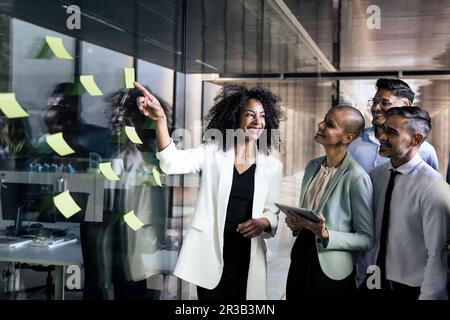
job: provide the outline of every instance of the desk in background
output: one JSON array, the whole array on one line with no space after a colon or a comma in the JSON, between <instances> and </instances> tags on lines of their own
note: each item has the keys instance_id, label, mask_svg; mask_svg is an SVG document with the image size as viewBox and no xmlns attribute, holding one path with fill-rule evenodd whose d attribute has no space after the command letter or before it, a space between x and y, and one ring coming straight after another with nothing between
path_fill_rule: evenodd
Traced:
<instances>
[{"instance_id":1,"label":"desk in background","mask_svg":"<svg viewBox=\"0 0 450 320\"><path fill-rule=\"evenodd\" d=\"M0 247L0 262L7 262L12 263L13 271L15 267L15 263L23 263L41 265L50 265L55 266L55 275L54 279L55 293L55 300L64 300L65 276L65 270L67 266L74 265L82 266L83 262L81 247L79 240L78 242L51 249L36 247L28 245L18 248ZM15 279L13 278L13 283L15 286ZM13 272L13 277L15 276L15 272Z\"/></svg>"}]
</instances>

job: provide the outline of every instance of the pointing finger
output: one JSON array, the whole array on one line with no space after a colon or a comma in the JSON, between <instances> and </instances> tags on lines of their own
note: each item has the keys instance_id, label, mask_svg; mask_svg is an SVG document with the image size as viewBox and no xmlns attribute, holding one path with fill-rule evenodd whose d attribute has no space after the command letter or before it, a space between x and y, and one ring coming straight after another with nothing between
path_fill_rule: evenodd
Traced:
<instances>
[{"instance_id":1,"label":"pointing finger","mask_svg":"<svg viewBox=\"0 0 450 320\"><path fill-rule=\"evenodd\" d=\"M154 99L154 97L147 89L137 82L134 82L134 86L147 98L151 101L155 100Z\"/></svg>"}]
</instances>

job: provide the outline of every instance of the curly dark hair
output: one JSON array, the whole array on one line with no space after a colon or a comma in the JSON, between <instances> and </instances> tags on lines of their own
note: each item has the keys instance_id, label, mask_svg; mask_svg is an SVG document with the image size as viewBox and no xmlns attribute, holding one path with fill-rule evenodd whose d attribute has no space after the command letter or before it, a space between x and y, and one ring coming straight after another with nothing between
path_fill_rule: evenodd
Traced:
<instances>
[{"instance_id":1,"label":"curly dark hair","mask_svg":"<svg viewBox=\"0 0 450 320\"><path fill-rule=\"evenodd\" d=\"M138 151L143 152L157 152L153 149L154 133L151 133L155 128L154 120L152 120L141 113L137 105L137 98L144 95L137 89L133 88L134 89L120 89L110 94L104 99L111 105L105 111L110 123L112 131L112 140L118 143L125 144L124 148L126 148L134 152ZM123 126L125 125L135 127L138 131L139 135L143 141L150 141L147 143L136 145L130 142L124 135ZM154 95L159 101L167 117L167 124L170 129L171 126L171 111L168 103L158 96ZM144 86L150 93L152 91L146 86Z\"/></svg>"},{"instance_id":2,"label":"curly dark hair","mask_svg":"<svg viewBox=\"0 0 450 320\"><path fill-rule=\"evenodd\" d=\"M134 126L140 129L145 129L152 126L149 124L154 120L151 120L142 114L139 110L136 104L136 99L144 95L137 89L119 89L106 97L106 101L110 104L111 108L107 109L106 111L109 121L113 124L118 121L122 124ZM168 103L160 97L153 93L160 103L166 115L169 128L171 124L171 112ZM147 86L143 86L150 92L152 92Z\"/></svg>"},{"instance_id":3,"label":"curly dark hair","mask_svg":"<svg viewBox=\"0 0 450 320\"><path fill-rule=\"evenodd\" d=\"M273 130L278 130L281 116L281 110L279 104L281 100L277 95L266 89L260 87L256 87L249 89L247 87L239 85L225 85L214 99L214 104L206 117L207 124L206 129L217 129L222 133L222 137L225 138L227 129L231 129L236 130L240 128L240 118L243 108L250 99L256 99L262 104L265 114L265 131L267 134L267 150L259 150L268 154L272 151L272 141L275 137L279 143L279 135L272 138ZM222 147L224 152L232 146L224 141ZM260 147L258 139L257 144Z\"/></svg>"}]
</instances>

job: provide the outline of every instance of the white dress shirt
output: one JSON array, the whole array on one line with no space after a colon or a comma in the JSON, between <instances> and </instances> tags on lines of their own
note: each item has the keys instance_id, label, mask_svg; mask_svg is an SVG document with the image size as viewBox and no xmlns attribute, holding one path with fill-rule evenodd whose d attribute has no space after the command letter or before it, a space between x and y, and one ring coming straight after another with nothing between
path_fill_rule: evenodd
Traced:
<instances>
[{"instance_id":1,"label":"white dress shirt","mask_svg":"<svg viewBox=\"0 0 450 320\"><path fill-rule=\"evenodd\" d=\"M390 207L389 226L387 241L386 264L386 279L414 287L421 287L421 293L419 299L447 299L446 284L447 273L440 259L441 251L449 230L450 204L450 187L436 171L428 165L417 154L410 161L395 169L401 174L396 176ZM357 273L358 286L362 283L366 276L367 267L376 264L377 257L380 245L380 237L384 206L385 194L392 166L390 161L372 170L370 175L374 188L375 238L375 246L358 260Z\"/></svg>"},{"instance_id":2,"label":"white dress shirt","mask_svg":"<svg viewBox=\"0 0 450 320\"><path fill-rule=\"evenodd\" d=\"M380 142L375 136L375 132L374 127L368 127L363 130L362 134L349 145L348 151L351 155L360 165L368 173L374 168L389 161L390 159L379 155ZM426 141L424 141L419 150L420 157L428 164L437 171L439 172L437 155L433 146Z\"/></svg>"}]
</instances>

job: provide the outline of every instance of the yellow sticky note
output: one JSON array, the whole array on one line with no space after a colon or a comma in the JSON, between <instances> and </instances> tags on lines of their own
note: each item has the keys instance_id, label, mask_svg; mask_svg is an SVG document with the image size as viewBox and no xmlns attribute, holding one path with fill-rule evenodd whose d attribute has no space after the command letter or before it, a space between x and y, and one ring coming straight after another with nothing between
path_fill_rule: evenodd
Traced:
<instances>
[{"instance_id":1,"label":"yellow sticky note","mask_svg":"<svg viewBox=\"0 0 450 320\"><path fill-rule=\"evenodd\" d=\"M69 53L64 46L62 39L58 37L48 36L46 36L45 39L46 42L52 51L55 55L57 57L60 59L64 59L71 60L73 59L71 55Z\"/></svg>"},{"instance_id":2,"label":"yellow sticky note","mask_svg":"<svg viewBox=\"0 0 450 320\"><path fill-rule=\"evenodd\" d=\"M154 179L155 177L155 183L156 181L157 185L162 187L162 184L160 178L160 174L158 170L157 171L156 167L153 167L152 171L153 175Z\"/></svg>"},{"instance_id":3,"label":"yellow sticky note","mask_svg":"<svg viewBox=\"0 0 450 320\"><path fill-rule=\"evenodd\" d=\"M144 224L140 220L134 213L134 211L131 211L125 215L124 218L124 219L128 226L134 230L135 231L139 230Z\"/></svg>"},{"instance_id":4,"label":"yellow sticky note","mask_svg":"<svg viewBox=\"0 0 450 320\"><path fill-rule=\"evenodd\" d=\"M54 203L57 208L67 219L74 215L76 213L80 211L81 211L81 209L73 199L70 194L68 190L61 193L53 198L54 202Z\"/></svg>"},{"instance_id":5,"label":"yellow sticky note","mask_svg":"<svg viewBox=\"0 0 450 320\"><path fill-rule=\"evenodd\" d=\"M130 126L125 126L125 130L126 134L131 141L136 144L143 144L141 140L137 134L137 133L134 127Z\"/></svg>"},{"instance_id":6,"label":"yellow sticky note","mask_svg":"<svg viewBox=\"0 0 450 320\"><path fill-rule=\"evenodd\" d=\"M120 180L118 176L116 175L111 166L111 162L104 162L106 163L101 163L99 166L99 168L101 172L107 179L111 181Z\"/></svg>"},{"instance_id":7,"label":"yellow sticky note","mask_svg":"<svg viewBox=\"0 0 450 320\"><path fill-rule=\"evenodd\" d=\"M67 143L64 139L62 133L60 133L62 132L46 136L46 141L49 146L56 152L61 156L64 156L69 154L76 153L75 152Z\"/></svg>"},{"instance_id":8,"label":"yellow sticky note","mask_svg":"<svg viewBox=\"0 0 450 320\"><path fill-rule=\"evenodd\" d=\"M124 68L125 82L125 87L128 88L132 89L134 88L135 74L135 69L133 68Z\"/></svg>"},{"instance_id":9,"label":"yellow sticky note","mask_svg":"<svg viewBox=\"0 0 450 320\"><path fill-rule=\"evenodd\" d=\"M83 86L88 92L90 95L94 96L98 96L103 95L103 94L95 82L93 75L84 75L80 76L80 81Z\"/></svg>"},{"instance_id":10,"label":"yellow sticky note","mask_svg":"<svg viewBox=\"0 0 450 320\"><path fill-rule=\"evenodd\" d=\"M7 118L11 118L9 119L15 118L28 117L29 115L20 105L17 101L15 95L15 93L0 93L0 108Z\"/></svg>"}]
</instances>

